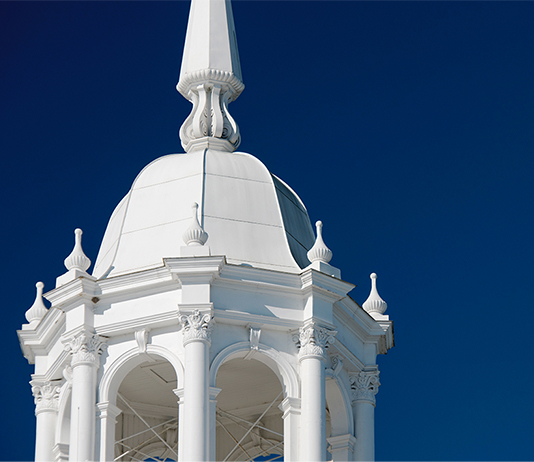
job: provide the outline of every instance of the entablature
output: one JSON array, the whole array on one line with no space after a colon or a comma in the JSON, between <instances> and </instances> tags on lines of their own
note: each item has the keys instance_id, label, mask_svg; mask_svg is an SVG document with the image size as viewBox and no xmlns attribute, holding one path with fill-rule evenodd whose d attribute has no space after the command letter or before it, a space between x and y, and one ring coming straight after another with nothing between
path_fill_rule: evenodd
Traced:
<instances>
[{"instance_id":1,"label":"entablature","mask_svg":"<svg viewBox=\"0 0 534 462\"><path fill-rule=\"evenodd\" d=\"M24 356L30 364L34 364L36 355L47 355L58 340L65 327L65 316L64 312L57 308L51 307L43 318L34 329L22 329L17 331L22 351Z\"/></svg>"},{"instance_id":2,"label":"entablature","mask_svg":"<svg viewBox=\"0 0 534 462\"><path fill-rule=\"evenodd\" d=\"M348 296L334 304L334 317L338 319L341 324L358 338L364 344L377 343L377 353L382 354L386 354L388 350L394 346L393 337L393 325L392 321L376 321L353 300Z\"/></svg>"}]
</instances>

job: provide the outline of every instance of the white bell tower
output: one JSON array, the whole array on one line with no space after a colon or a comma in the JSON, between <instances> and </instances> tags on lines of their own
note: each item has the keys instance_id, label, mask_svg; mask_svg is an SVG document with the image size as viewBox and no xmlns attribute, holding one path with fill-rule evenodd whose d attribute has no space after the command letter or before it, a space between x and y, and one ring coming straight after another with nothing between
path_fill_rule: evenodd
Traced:
<instances>
[{"instance_id":1,"label":"white bell tower","mask_svg":"<svg viewBox=\"0 0 534 462\"><path fill-rule=\"evenodd\" d=\"M376 291L376 276L373 272L371 294L362 307L348 296L354 285L341 279L341 271L330 264L333 255L323 240L323 224L317 221L315 233L303 203L289 186L274 175L253 155L235 151L240 142L239 129L227 107L244 90L230 0L192 0L178 91L194 105L179 133L186 153L163 156L144 168L111 216L92 274L86 273L92 263L82 250L82 230L76 229L74 251L64 260L67 272L57 278L56 287L45 295L52 305L48 310L42 302L43 283L38 283L36 301L26 313L27 322L18 333L24 355L36 367L31 382L36 405L36 461L134 461L151 459L189 461L283 460L288 461L374 461L374 406L380 378L375 358L393 346L392 323L384 312L387 306ZM336 230L325 226L325 241Z\"/></svg>"}]
</instances>

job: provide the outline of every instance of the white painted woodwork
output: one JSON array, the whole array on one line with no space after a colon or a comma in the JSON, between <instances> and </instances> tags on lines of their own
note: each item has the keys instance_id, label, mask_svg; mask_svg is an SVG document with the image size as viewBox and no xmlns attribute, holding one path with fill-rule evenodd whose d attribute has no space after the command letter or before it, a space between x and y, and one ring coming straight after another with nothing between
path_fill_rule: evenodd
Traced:
<instances>
[{"instance_id":1,"label":"white painted woodwork","mask_svg":"<svg viewBox=\"0 0 534 462\"><path fill-rule=\"evenodd\" d=\"M272 454L283 455L286 462L365 460L374 459L374 406L379 384L376 358L393 346L392 323L384 312L387 306L377 293L374 273L370 297L361 307L348 295L355 285L342 280L331 251L324 243L320 221L315 235L306 208L296 193L253 155L235 151L240 139L238 128L227 107L243 90L230 0L193 0L178 89L194 106L180 133L186 154L173 154L154 160L140 172L126 196L119 202L109 221L91 276L87 271L91 262L82 249L81 230L76 230L75 248L65 260L67 272L57 277L56 288L44 295L51 305L48 310L42 300L42 283L38 283L36 301L26 313L27 322L18 332L23 354L35 368L31 383L36 405L36 461L143 460L156 457L182 461L249 460ZM325 226L329 243L341 231Z\"/></svg>"}]
</instances>

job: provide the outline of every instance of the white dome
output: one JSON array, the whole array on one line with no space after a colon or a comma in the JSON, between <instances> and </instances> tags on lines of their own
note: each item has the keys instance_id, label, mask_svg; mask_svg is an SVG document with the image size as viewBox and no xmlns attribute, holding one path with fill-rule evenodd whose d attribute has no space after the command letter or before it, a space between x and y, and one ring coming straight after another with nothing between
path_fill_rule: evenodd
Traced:
<instances>
[{"instance_id":1,"label":"white dome","mask_svg":"<svg viewBox=\"0 0 534 462\"><path fill-rule=\"evenodd\" d=\"M130 191L117 206L108 224L93 273L98 279L160 266L163 258L180 256L180 247L185 245L181 236L191 223L191 203L198 202L200 223L209 235L206 245L210 247L212 255L225 255L229 263L290 272L298 272L309 264L305 253L314 245L315 236L304 204L286 184L270 173L260 161L249 154L237 152L231 153L208 149L184 154L167 155L156 160L143 169L134 182Z\"/></svg>"}]
</instances>

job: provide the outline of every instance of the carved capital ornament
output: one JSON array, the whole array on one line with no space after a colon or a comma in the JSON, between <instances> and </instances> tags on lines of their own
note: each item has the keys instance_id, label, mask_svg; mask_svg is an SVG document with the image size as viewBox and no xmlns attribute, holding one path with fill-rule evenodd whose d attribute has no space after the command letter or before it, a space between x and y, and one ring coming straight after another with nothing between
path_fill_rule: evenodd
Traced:
<instances>
[{"instance_id":1,"label":"carved capital ornament","mask_svg":"<svg viewBox=\"0 0 534 462\"><path fill-rule=\"evenodd\" d=\"M335 341L335 337L337 331L318 326L316 323L309 323L299 329L299 334L294 336L294 340L299 348L299 359L311 356L318 357L322 359L326 359L326 348Z\"/></svg>"},{"instance_id":2,"label":"carved capital ornament","mask_svg":"<svg viewBox=\"0 0 534 462\"><path fill-rule=\"evenodd\" d=\"M374 405L376 402L375 396L378 390L380 384L379 379L379 371L363 371L355 375L349 377L352 391L352 397L353 401L367 401Z\"/></svg>"},{"instance_id":3,"label":"carved capital ornament","mask_svg":"<svg viewBox=\"0 0 534 462\"><path fill-rule=\"evenodd\" d=\"M211 339L211 333L213 329L214 322L212 314L208 313L202 313L198 310L194 310L192 314L186 315L181 315L179 319L182 326L183 340L184 345L192 341L202 341L210 343Z\"/></svg>"},{"instance_id":4,"label":"carved capital ornament","mask_svg":"<svg viewBox=\"0 0 534 462\"><path fill-rule=\"evenodd\" d=\"M65 343L65 350L71 352L71 365L73 368L80 365L85 364L98 368L100 365L100 356L107 347L104 341L104 339L97 335L86 332L82 332L68 339Z\"/></svg>"},{"instance_id":5,"label":"carved capital ornament","mask_svg":"<svg viewBox=\"0 0 534 462\"><path fill-rule=\"evenodd\" d=\"M54 385L49 382L45 382L41 384L32 384L32 393L34 397L34 401L36 406L35 413L37 414L41 412L52 411L57 412L58 410L60 387Z\"/></svg>"}]
</instances>

